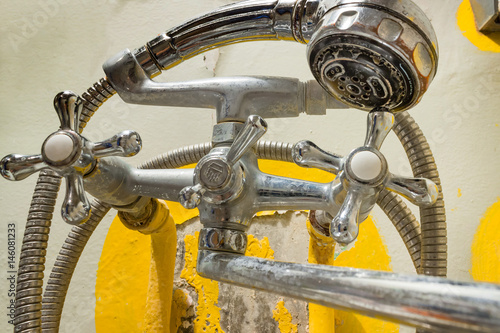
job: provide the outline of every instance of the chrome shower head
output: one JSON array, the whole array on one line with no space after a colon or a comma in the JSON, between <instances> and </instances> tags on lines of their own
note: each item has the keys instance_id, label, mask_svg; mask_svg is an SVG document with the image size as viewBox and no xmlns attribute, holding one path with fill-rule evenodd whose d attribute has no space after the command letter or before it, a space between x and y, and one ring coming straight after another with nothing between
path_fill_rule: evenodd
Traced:
<instances>
[{"instance_id":1,"label":"chrome shower head","mask_svg":"<svg viewBox=\"0 0 500 333\"><path fill-rule=\"evenodd\" d=\"M436 73L438 60L437 40L429 20L425 15L411 0L341 0L329 8L319 21L308 43L308 58L312 72L319 83L331 94L351 107L368 111L378 107L385 107L394 112L406 110L418 103L430 84Z\"/></svg>"},{"instance_id":2,"label":"chrome shower head","mask_svg":"<svg viewBox=\"0 0 500 333\"><path fill-rule=\"evenodd\" d=\"M394 112L408 109L417 104L435 76L438 58L437 42L435 34L428 18L411 0L246 0L222 7L177 26L158 36L143 46L135 50L127 57L134 58L134 62L141 67L147 77L151 78L176 65L207 50L239 42L265 40L277 40L296 41L307 45L310 67L317 81L332 95L350 107L365 110L371 110L377 107L385 107ZM126 98L136 88L124 87L125 83L133 84L136 80L116 79L114 74L126 69L128 61L120 53L104 65L108 79L121 97ZM135 103L145 103L150 100L141 98L128 98ZM124 64L116 64L118 59Z\"/></svg>"}]
</instances>

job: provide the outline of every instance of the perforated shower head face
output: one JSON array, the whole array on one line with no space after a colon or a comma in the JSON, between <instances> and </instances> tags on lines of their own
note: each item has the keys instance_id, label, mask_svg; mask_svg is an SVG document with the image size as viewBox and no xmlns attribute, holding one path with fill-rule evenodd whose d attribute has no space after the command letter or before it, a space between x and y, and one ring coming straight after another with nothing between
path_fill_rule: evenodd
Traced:
<instances>
[{"instance_id":1,"label":"perforated shower head face","mask_svg":"<svg viewBox=\"0 0 500 333\"><path fill-rule=\"evenodd\" d=\"M418 103L436 74L438 59L437 41L430 22L423 12L410 0L341 0L324 14L308 44L308 56L312 72L321 85L334 96L351 107L369 111L377 107L385 107L394 112L406 110Z\"/></svg>"}]
</instances>

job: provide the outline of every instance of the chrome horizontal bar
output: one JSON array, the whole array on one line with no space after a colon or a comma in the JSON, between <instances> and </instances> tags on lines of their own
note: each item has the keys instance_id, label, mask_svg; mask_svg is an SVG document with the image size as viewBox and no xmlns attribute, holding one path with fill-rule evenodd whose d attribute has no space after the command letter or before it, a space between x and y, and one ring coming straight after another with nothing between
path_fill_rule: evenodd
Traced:
<instances>
[{"instance_id":1,"label":"chrome horizontal bar","mask_svg":"<svg viewBox=\"0 0 500 333\"><path fill-rule=\"evenodd\" d=\"M108 79L116 90L119 96L127 103L146 105L191 107L216 109L217 122L228 121L237 121L244 122L250 115L255 114L265 118L297 117L300 113L317 114L325 114L327 109L343 109L347 107L331 96L315 81L302 82L293 78L258 76L244 76L240 77L200 79L187 82L156 82L150 79L143 70L134 56L128 49L107 61L103 67Z\"/></svg>"},{"instance_id":2,"label":"chrome horizontal bar","mask_svg":"<svg viewBox=\"0 0 500 333\"><path fill-rule=\"evenodd\" d=\"M500 286L490 284L458 282L435 277L402 275L393 273L319 265L287 263L233 254L201 250L198 256L197 271L203 277L248 288L253 288L345 310L352 310L368 315L427 329L435 329L441 332L500 332Z\"/></svg>"},{"instance_id":3,"label":"chrome horizontal bar","mask_svg":"<svg viewBox=\"0 0 500 333\"><path fill-rule=\"evenodd\" d=\"M187 186L193 185L193 169L154 169L150 170L133 168L118 158L109 157L100 159L95 169L88 175L84 178L85 184L85 190L100 200L112 205L123 206L127 205L135 201L141 196L173 201L178 201L178 196L180 191Z\"/></svg>"},{"instance_id":4,"label":"chrome horizontal bar","mask_svg":"<svg viewBox=\"0 0 500 333\"><path fill-rule=\"evenodd\" d=\"M255 187L256 191L254 201L254 206L256 211L274 210L324 210L333 213L337 211L340 206L331 207L334 203L333 199L342 189L342 185L331 183L319 183L271 175L263 173L257 173L255 183Z\"/></svg>"}]
</instances>

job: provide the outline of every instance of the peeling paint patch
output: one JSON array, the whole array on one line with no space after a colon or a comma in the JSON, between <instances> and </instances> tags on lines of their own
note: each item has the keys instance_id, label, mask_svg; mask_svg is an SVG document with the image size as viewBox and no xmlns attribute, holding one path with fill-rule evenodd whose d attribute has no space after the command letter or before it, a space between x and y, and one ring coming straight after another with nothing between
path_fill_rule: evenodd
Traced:
<instances>
[{"instance_id":1,"label":"peeling paint patch","mask_svg":"<svg viewBox=\"0 0 500 333\"><path fill-rule=\"evenodd\" d=\"M309 246L309 253L308 262L314 264L320 264L334 266L335 247L335 243L332 238L324 236L315 231L312 227L309 220L307 222L307 227L310 235ZM312 303L309 303L309 333L331 333L335 332L335 309L330 308Z\"/></svg>"},{"instance_id":2,"label":"peeling paint patch","mask_svg":"<svg viewBox=\"0 0 500 333\"><path fill-rule=\"evenodd\" d=\"M204 56L203 61L204 59L205 66L215 77L216 73L216 69L220 56L220 49L217 48L212 50L204 52Z\"/></svg>"},{"instance_id":3,"label":"peeling paint patch","mask_svg":"<svg viewBox=\"0 0 500 333\"><path fill-rule=\"evenodd\" d=\"M472 247L472 258L471 256L472 266L470 272L474 280L493 283L500 283L500 200L492 205L486 212L475 235Z\"/></svg>"},{"instance_id":4,"label":"peeling paint patch","mask_svg":"<svg viewBox=\"0 0 500 333\"><path fill-rule=\"evenodd\" d=\"M285 306L283 300L278 302L277 307L273 311L273 317L279 325L279 329L281 333L297 333L298 329L297 324L292 324L292 316Z\"/></svg>"},{"instance_id":5,"label":"peeling paint patch","mask_svg":"<svg viewBox=\"0 0 500 333\"><path fill-rule=\"evenodd\" d=\"M245 255L247 256L254 257L269 259L274 259L274 251L271 247L269 243L269 238L265 237L260 241L252 235L248 235L248 243Z\"/></svg>"},{"instance_id":6,"label":"peeling paint patch","mask_svg":"<svg viewBox=\"0 0 500 333\"><path fill-rule=\"evenodd\" d=\"M195 318L194 303L193 299L189 295L187 291L180 289L175 289L173 294L171 314L170 325L170 333L179 332L188 332L193 330L193 323Z\"/></svg>"}]
</instances>

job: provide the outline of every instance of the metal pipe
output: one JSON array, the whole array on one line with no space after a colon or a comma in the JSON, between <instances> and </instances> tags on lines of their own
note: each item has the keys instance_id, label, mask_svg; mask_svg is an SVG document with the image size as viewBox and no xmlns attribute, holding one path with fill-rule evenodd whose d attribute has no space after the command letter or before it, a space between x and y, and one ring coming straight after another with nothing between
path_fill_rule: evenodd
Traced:
<instances>
[{"instance_id":1,"label":"metal pipe","mask_svg":"<svg viewBox=\"0 0 500 333\"><path fill-rule=\"evenodd\" d=\"M156 82L150 79L141 67L138 59L127 49L106 61L103 67L108 79L112 83L119 95L126 103L146 105L174 106L216 109L217 122L230 121L244 122L251 114L257 114L266 118L274 118L297 117L300 113L315 114L325 114L327 108L341 109L346 106L327 93L316 81L301 82L297 79L291 78L262 76L220 77L182 82Z\"/></svg>"},{"instance_id":2,"label":"metal pipe","mask_svg":"<svg viewBox=\"0 0 500 333\"><path fill-rule=\"evenodd\" d=\"M172 201L177 201L179 192L186 186L193 184L193 169L169 170L146 170L133 168L123 161L115 157L107 157L99 160L95 168L90 174L85 177L85 190L102 201L112 205L123 206L133 203L139 197L150 197Z\"/></svg>"},{"instance_id":3,"label":"metal pipe","mask_svg":"<svg viewBox=\"0 0 500 333\"><path fill-rule=\"evenodd\" d=\"M500 286L491 284L458 282L436 277L401 275L392 273L339 267L281 262L228 253L200 250L198 255L197 270L200 275L206 278L292 297L334 308L353 310L370 316L374 316L426 329L436 329L440 332L459 332L463 331L498 332L500 325Z\"/></svg>"}]
</instances>

